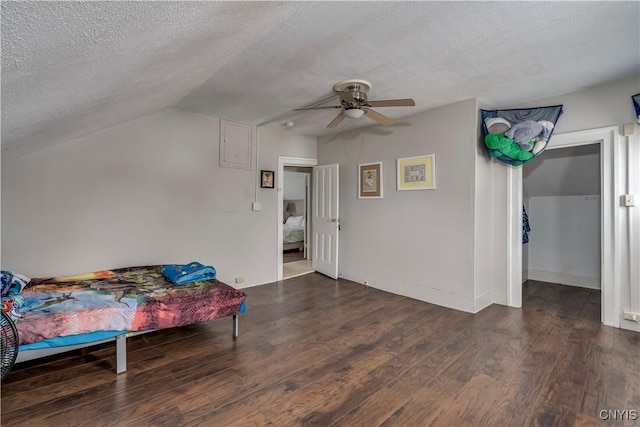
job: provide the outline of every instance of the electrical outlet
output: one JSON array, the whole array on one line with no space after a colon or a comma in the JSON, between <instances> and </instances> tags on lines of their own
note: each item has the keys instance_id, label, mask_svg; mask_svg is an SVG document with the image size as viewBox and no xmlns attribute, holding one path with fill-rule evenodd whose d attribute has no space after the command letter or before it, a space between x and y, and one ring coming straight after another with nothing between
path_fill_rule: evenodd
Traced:
<instances>
[{"instance_id":1,"label":"electrical outlet","mask_svg":"<svg viewBox=\"0 0 640 427\"><path fill-rule=\"evenodd\" d=\"M237 276L235 279L235 283L243 283L245 279L244 276Z\"/></svg>"},{"instance_id":2,"label":"electrical outlet","mask_svg":"<svg viewBox=\"0 0 640 427\"><path fill-rule=\"evenodd\" d=\"M628 320L635 321L640 323L640 313L636 313L625 311L623 313L623 319Z\"/></svg>"}]
</instances>

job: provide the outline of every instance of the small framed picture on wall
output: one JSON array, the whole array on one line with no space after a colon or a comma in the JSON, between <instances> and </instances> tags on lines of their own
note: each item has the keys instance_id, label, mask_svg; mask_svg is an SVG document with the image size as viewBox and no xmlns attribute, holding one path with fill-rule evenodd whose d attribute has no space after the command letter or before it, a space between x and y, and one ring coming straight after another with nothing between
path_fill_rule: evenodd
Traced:
<instances>
[{"instance_id":1,"label":"small framed picture on wall","mask_svg":"<svg viewBox=\"0 0 640 427\"><path fill-rule=\"evenodd\" d=\"M274 188L274 171L262 170L261 171L261 188Z\"/></svg>"},{"instance_id":2,"label":"small framed picture on wall","mask_svg":"<svg viewBox=\"0 0 640 427\"><path fill-rule=\"evenodd\" d=\"M358 199L383 199L382 174L382 162L375 162L377 163L359 164L358 167Z\"/></svg>"},{"instance_id":3,"label":"small framed picture on wall","mask_svg":"<svg viewBox=\"0 0 640 427\"><path fill-rule=\"evenodd\" d=\"M435 154L397 159L397 191L410 190L414 190L435 189Z\"/></svg>"}]
</instances>

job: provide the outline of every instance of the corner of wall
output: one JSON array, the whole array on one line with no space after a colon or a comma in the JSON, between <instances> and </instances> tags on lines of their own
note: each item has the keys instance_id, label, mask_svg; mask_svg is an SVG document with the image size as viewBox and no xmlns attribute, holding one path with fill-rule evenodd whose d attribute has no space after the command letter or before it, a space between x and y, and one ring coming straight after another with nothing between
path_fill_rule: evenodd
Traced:
<instances>
[{"instance_id":1,"label":"corner of wall","mask_svg":"<svg viewBox=\"0 0 640 427\"><path fill-rule=\"evenodd\" d=\"M493 277L494 219L494 186L493 161L484 148L483 139L480 123L480 101L476 98L476 114L474 118L475 136L474 189L474 240L473 244L474 274L473 284L474 306L474 312L477 312L494 302L493 291Z\"/></svg>"}]
</instances>

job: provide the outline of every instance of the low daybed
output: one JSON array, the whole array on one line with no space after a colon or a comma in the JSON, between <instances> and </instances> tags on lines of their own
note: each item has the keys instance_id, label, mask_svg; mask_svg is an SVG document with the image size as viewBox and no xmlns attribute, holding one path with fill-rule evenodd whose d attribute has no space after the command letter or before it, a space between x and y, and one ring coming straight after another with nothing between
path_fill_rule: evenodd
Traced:
<instances>
[{"instance_id":1,"label":"low daybed","mask_svg":"<svg viewBox=\"0 0 640 427\"><path fill-rule=\"evenodd\" d=\"M162 275L162 266L157 265L101 271L73 276L32 279L19 294L19 302L13 310L15 316L19 316L16 323L20 345L16 362L26 361L66 351L115 340L117 348L117 373L125 372L126 368L126 338L133 335L159 329L177 327L232 316L233 320L233 336L238 336L238 314L245 311L245 293L217 280L201 280L184 284L174 284Z\"/></svg>"}]
</instances>

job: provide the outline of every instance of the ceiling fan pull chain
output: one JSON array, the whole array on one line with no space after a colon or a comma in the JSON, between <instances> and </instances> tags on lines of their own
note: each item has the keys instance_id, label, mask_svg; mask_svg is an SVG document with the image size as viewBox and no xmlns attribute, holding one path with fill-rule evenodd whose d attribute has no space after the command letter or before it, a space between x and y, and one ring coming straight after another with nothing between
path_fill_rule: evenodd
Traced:
<instances>
[{"instance_id":1,"label":"ceiling fan pull chain","mask_svg":"<svg viewBox=\"0 0 640 427\"><path fill-rule=\"evenodd\" d=\"M363 125L362 130L362 136L360 148L358 155L354 163L352 164L357 164L360 160L362 153L364 145L365 135L365 128ZM347 151L346 141L344 137L344 124L342 124L342 129L341 133L345 154L347 161L347 163L351 164L352 163L350 159L349 158L348 149Z\"/></svg>"}]
</instances>

